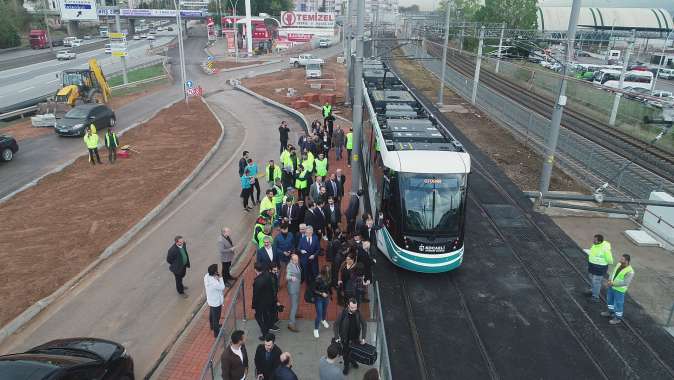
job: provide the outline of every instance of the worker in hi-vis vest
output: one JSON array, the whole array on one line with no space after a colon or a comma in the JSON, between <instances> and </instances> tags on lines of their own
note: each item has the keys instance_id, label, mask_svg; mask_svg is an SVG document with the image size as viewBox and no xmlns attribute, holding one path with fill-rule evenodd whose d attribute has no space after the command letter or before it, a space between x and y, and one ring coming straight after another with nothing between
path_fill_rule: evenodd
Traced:
<instances>
[{"instance_id":1,"label":"worker in hi-vis vest","mask_svg":"<svg viewBox=\"0 0 674 380\"><path fill-rule=\"evenodd\" d=\"M624 315L624 305L626 292L634 277L634 270L631 266L631 257L627 254L623 254L619 260L619 264L616 265L608 281L607 300L608 311L602 312L602 316L611 318L609 322L613 326L621 323Z\"/></svg>"},{"instance_id":2,"label":"worker in hi-vis vest","mask_svg":"<svg viewBox=\"0 0 674 380\"><path fill-rule=\"evenodd\" d=\"M591 284L591 289L585 294L591 297L592 302L599 302L599 294L602 284L602 282L608 270L609 265L614 263L611 251L611 246L609 242L604 240L603 236L599 234L595 234L593 240L593 244L589 251L588 260L588 271Z\"/></svg>"},{"instance_id":3,"label":"worker in hi-vis vest","mask_svg":"<svg viewBox=\"0 0 674 380\"><path fill-rule=\"evenodd\" d=\"M348 167L351 167L351 156L353 148L353 128L351 127L346 135L346 141L345 143L347 151L347 163Z\"/></svg>"}]
</instances>

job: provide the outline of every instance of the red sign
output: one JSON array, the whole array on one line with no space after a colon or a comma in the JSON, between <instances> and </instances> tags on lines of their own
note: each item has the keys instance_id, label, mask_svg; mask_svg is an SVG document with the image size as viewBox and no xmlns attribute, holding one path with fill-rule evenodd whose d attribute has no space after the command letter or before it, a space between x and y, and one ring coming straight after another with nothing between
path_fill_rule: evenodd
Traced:
<instances>
[{"instance_id":1,"label":"red sign","mask_svg":"<svg viewBox=\"0 0 674 380\"><path fill-rule=\"evenodd\" d=\"M235 22L244 18L243 16L227 16L221 18L222 25L228 25L228 27L233 28Z\"/></svg>"},{"instance_id":2,"label":"red sign","mask_svg":"<svg viewBox=\"0 0 674 380\"><path fill-rule=\"evenodd\" d=\"M281 27L300 27L323 28L333 28L335 23L335 14L326 12L296 12L291 11L287 12L281 12Z\"/></svg>"},{"instance_id":3,"label":"red sign","mask_svg":"<svg viewBox=\"0 0 674 380\"><path fill-rule=\"evenodd\" d=\"M212 17L207 17L206 22L207 20L207 26L211 26L214 25L214 21Z\"/></svg>"},{"instance_id":4,"label":"red sign","mask_svg":"<svg viewBox=\"0 0 674 380\"><path fill-rule=\"evenodd\" d=\"M190 96L203 96L203 88L200 86L195 87L197 88L190 88L186 89L187 95Z\"/></svg>"}]
</instances>

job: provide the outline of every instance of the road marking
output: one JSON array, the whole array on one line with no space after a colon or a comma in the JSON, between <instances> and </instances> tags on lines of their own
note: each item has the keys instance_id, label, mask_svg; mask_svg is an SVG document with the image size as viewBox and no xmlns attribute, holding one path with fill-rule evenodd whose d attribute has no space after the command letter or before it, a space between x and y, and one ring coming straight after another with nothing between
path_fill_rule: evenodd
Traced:
<instances>
[{"instance_id":1,"label":"road marking","mask_svg":"<svg viewBox=\"0 0 674 380\"><path fill-rule=\"evenodd\" d=\"M19 93L21 93L35 88L35 86L29 86L31 87L27 87L17 91Z\"/></svg>"},{"instance_id":2,"label":"road marking","mask_svg":"<svg viewBox=\"0 0 674 380\"><path fill-rule=\"evenodd\" d=\"M48 81L47 84L58 82L59 82L59 79L53 79L55 80Z\"/></svg>"}]
</instances>

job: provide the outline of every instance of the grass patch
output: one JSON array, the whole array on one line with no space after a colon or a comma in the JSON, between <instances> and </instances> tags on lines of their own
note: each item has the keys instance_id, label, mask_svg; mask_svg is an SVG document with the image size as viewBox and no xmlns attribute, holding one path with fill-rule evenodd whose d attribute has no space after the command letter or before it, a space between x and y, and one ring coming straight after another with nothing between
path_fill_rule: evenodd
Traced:
<instances>
[{"instance_id":1,"label":"grass patch","mask_svg":"<svg viewBox=\"0 0 674 380\"><path fill-rule=\"evenodd\" d=\"M130 95L145 91L156 86L158 86L170 83L169 78L162 78L155 81L148 82L140 84L134 85L112 90L112 97Z\"/></svg>"},{"instance_id":2,"label":"grass patch","mask_svg":"<svg viewBox=\"0 0 674 380\"><path fill-rule=\"evenodd\" d=\"M156 64L156 65L135 69L129 70L127 74L128 78L128 82L133 82L151 78L165 74L162 64ZM108 81L110 87L118 86L123 84L123 75L116 75L109 78Z\"/></svg>"}]
</instances>

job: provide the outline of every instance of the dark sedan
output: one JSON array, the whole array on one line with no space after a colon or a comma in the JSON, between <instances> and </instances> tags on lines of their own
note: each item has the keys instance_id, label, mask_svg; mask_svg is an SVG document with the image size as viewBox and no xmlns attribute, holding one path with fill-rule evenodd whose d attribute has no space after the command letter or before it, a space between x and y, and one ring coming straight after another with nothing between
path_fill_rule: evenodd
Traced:
<instances>
[{"instance_id":1,"label":"dark sedan","mask_svg":"<svg viewBox=\"0 0 674 380\"><path fill-rule=\"evenodd\" d=\"M108 127L114 126L116 122L116 118L114 113L108 106L101 104L83 104L75 107L65 114L63 118L56 121L54 128L56 133L62 136L83 136L88 126L93 122L98 130Z\"/></svg>"},{"instance_id":2,"label":"dark sedan","mask_svg":"<svg viewBox=\"0 0 674 380\"><path fill-rule=\"evenodd\" d=\"M10 161L13 159L14 155L19 149L17 141L12 137L8 135L4 135L0 134L0 161Z\"/></svg>"},{"instance_id":3,"label":"dark sedan","mask_svg":"<svg viewBox=\"0 0 674 380\"><path fill-rule=\"evenodd\" d=\"M75 379L108 380L134 380L133 361L127 354L123 346L114 342L95 338L72 338L51 341L23 353L0 356L0 377L15 380L64 380Z\"/></svg>"}]
</instances>

